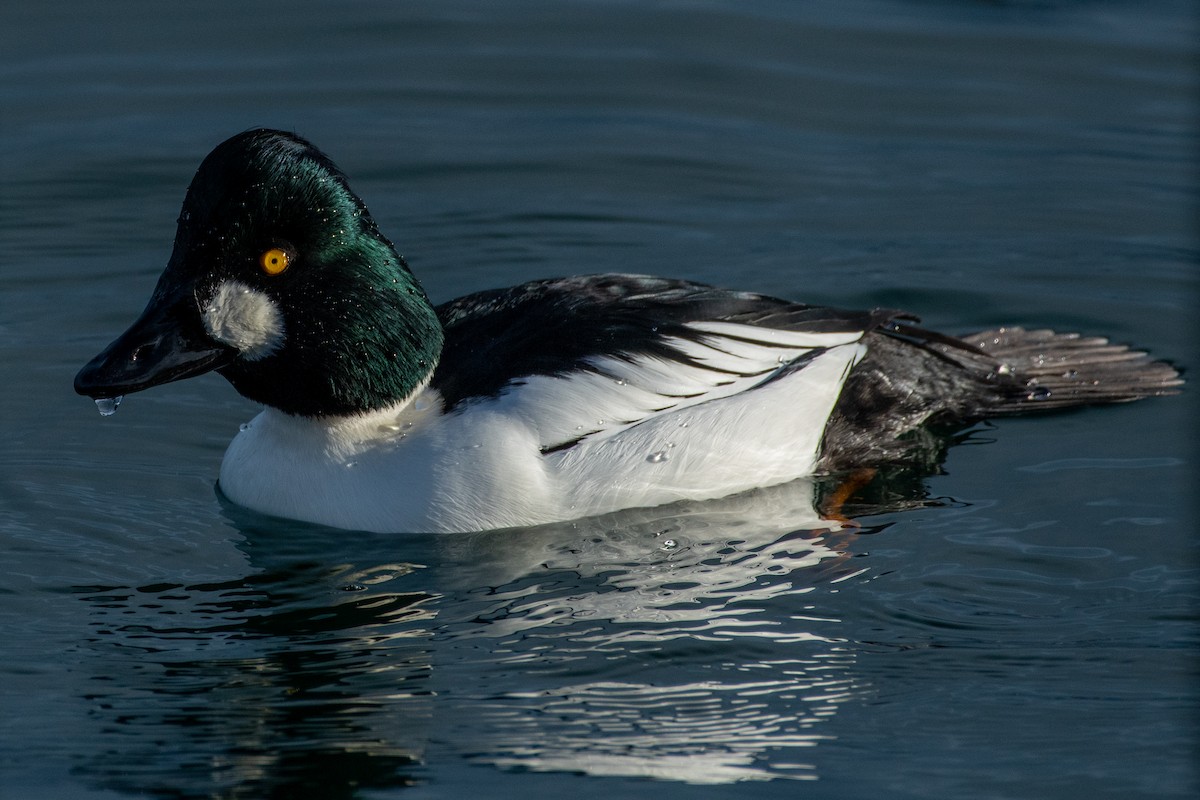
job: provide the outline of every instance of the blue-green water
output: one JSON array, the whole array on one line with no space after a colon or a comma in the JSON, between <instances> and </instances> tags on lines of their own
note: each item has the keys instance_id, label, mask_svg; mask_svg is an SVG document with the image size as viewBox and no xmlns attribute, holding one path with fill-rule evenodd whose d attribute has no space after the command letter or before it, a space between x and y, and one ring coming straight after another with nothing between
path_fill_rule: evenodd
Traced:
<instances>
[{"instance_id":1,"label":"blue-green water","mask_svg":"<svg viewBox=\"0 0 1200 800\"><path fill-rule=\"evenodd\" d=\"M724 502L535 529L464 536L366 536L264 519L223 505L213 488L223 447L255 409L214 375L133 396L108 420L70 390L73 373L139 312L169 251L179 202L198 162L217 141L256 124L297 130L333 155L436 299L553 274L625 270L684 277L831 305L903 307L952 332L1012 322L1111 335L1192 368L1196 364L1197 24L1186 2L520 2L414 2L4 5L0 10L0 405L0 796L17 798L218 797L1158 798L1196 796L1197 730L1196 394L979 427L943 467L844 531L821 530L804 483Z\"/></svg>"}]
</instances>

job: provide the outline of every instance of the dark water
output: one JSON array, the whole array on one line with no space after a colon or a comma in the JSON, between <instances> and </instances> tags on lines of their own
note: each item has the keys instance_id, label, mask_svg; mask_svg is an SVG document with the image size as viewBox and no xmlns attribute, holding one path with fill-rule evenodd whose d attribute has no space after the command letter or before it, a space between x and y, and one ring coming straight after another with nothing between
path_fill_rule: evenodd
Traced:
<instances>
[{"instance_id":1,"label":"dark water","mask_svg":"<svg viewBox=\"0 0 1200 800\"><path fill-rule=\"evenodd\" d=\"M1196 21L1187 2L713 2L226 3L166 11L140 3L7 3L0 11L0 339L5 386L0 415L0 795L7 797L616 797L1013 798L1194 797L1197 787L1196 395L978 427L950 454L943 471L854 507L860 528L821 523L807 483L720 502L535 529L464 536L367 536L272 521L223 506L213 486L224 445L255 409L214 376L134 396L109 420L69 390L74 371L138 313L169 250L178 204L199 159L220 139L255 124L295 129L332 153L436 299L535 277L619 269L680 276L834 305L903 307L952 332L1011 322L1106 334L1195 366L1197 112Z\"/></svg>"}]
</instances>

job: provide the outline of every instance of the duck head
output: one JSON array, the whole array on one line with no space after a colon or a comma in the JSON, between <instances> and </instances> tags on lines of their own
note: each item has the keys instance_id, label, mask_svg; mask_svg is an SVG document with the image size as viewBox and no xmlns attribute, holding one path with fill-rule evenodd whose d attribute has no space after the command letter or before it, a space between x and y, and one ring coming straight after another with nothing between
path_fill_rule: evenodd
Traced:
<instances>
[{"instance_id":1,"label":"duck head","mask_svg":"<svg viewBox=\"0 0 1200 800\"><path fill-rule=\"evenodd\" d=\"M132 326L78 372L75 391L97 399L112 398L215 370L246 397L291 414L306 416L346 415L384 408L405 398L431 374L442 348L442 328L423 290L333 162L305 140L285 132L261 129L236 135L216 147L202 162L184 198L172 254L144 311Z\"/></svg>"}]
</instances>

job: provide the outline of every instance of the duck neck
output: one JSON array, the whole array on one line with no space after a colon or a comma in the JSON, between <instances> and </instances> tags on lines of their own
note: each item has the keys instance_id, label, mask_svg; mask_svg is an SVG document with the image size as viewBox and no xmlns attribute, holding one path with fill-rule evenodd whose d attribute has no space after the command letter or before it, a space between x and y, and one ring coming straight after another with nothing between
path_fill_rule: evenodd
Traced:
<instances>
[{"instance_id":1,"label":"duck neck","mask_svg":"<svg viewBox=\"0 0 1200 800\"><path fill-rule=\"evenodd\" d=\"M220 371L243 396L289 414L307 417L339 417L363 414L390 408L409 399L428 382L440 358L444 339L443 329L426 294L402 260L393 254L394 262L383 269L375 262L373 281L363 281L355 292L326 292L318 286L305 293L304 306L288 317L285 345L276 354L252 363L236 362Z\"/></svg>"}]
</instances>

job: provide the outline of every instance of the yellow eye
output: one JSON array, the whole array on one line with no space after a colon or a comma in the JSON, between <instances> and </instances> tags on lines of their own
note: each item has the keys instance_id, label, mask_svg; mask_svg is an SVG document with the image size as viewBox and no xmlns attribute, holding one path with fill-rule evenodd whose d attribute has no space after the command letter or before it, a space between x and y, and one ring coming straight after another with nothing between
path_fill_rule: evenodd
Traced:
<instances>
[{"instance_id":1,"label":"yellow eye","mask_svg":"<svg viewBox=\"0 0 1200 800\"><path fill-rule=\"evenodd\" d=\"M259 259L259 263L264 272L272 276L277 275L286 270L290 262L290 255L285 251L278 248L272 248L262 253Z\"/></svg>"}]
</instances>

